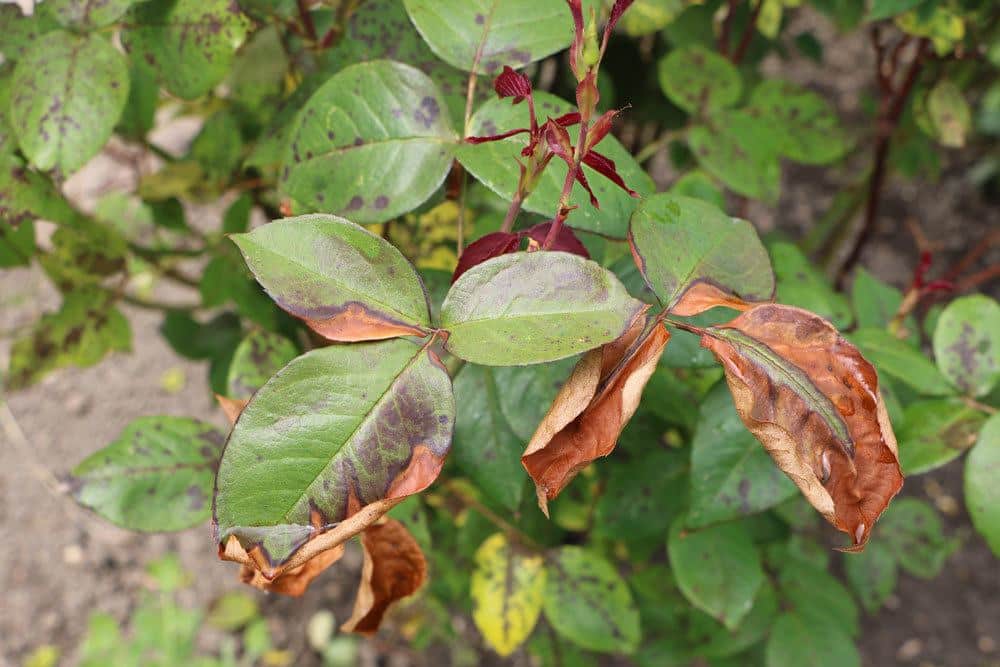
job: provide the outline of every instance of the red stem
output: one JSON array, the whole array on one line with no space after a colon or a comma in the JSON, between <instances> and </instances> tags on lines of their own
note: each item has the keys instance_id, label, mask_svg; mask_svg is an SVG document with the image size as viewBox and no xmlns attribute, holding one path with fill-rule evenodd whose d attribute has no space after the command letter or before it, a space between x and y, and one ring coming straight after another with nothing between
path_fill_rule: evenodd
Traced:
<instances>
[{"instance_id":1,"label":"red stem","mask_svg":"<svg viewBox=\"0 0 1000 667\"><path fill-rule=\"evenodd\" d=\"M746 25L739 44L731 59L734 64L738 64L742 61L751 42L755 29L756 22L763 6L765 0L758 0L757 4L753 9Z\"/></svg>"},{"instance_id":2,"label":"red stem","mask_svg":"<svg viewBox=\"0 0 1000 667\"><path fill-rule=\"evenodd\" d=\"M568 214L568 203L577 174L580 169L585 149L589 119L581 118L579 138L574 153L573 163L568 170L559 201L555 218L542 245L542 250L548 250L555 241Z\"/></svg>"},{"instance_id":3,"label":"red stem","mask_svg":"<svg viewBox=\"0 0 1000 667\"><path fill-rule=\"evenodd\" d=\"M738 4L738 0L728 0L727 4L728 6L727 13L722 23L717 43L717 48L720 54L728 57L731 26Z\"/></svg>"},{"instance_id":4,"label":"red stem","mask_svg":"<svg viewBox=\"0 0 1000 667\"><path fill-rule=\"evenodd\" d=\"M311 40L315 41L317 38L316 28L311 15L307 6L306 0L297 0L297 6L299 15L306 33Z\"/></svg>"}]
</instances>

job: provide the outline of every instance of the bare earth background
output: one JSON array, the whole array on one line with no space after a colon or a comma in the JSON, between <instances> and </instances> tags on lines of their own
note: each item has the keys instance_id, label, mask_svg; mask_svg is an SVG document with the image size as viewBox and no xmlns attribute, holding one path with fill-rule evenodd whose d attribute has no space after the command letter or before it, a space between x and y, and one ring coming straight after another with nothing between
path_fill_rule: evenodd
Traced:
<instances>
[{"instance_id":1,"label":"bare earth background","mask_svg":"<svg viewBox=\"0 0 1000 667\"><path fill-rule=\"evenodd\" d=\"M146 562L167 552L178 553L185 567L196 575L196 586L183 594L182 603L204 605L224 591L238 588L235 566L217 561L207 526L172 535L135 535L119 529L80 509L58 491L56 479L92 451L113 440L129 421L144 414L185 415L225 425L205 384L206 366L178 358L158 335L159 313L125 308L134 330L134 353L114 356L94 368L55 372L37 386L9 397L9 407L30 444L22 448L0 429L0 630L0 667L19 664L31 649L43 643L55 644L71 657L92 611L102 610L124 619L140 599ZM904 574L888 609L863 621L862 652L865 666L912 665L919 667L1000 667L1000 563L972 531L962 500L960 461L930 475L909 480L903 493L932 499L945 516L949 533L963 537L963 546L936 580L926 583ZM890 183L876 233L861 263L879 277L905 288L918 254L903 220L916 218L930 239L943 242L934 267L942 270L1000 220L997 204L986 202L964 178L966 165L947 162L940 184ZM837 38L823 20L809 14L795 19L815 31L826 46L827 64L768 62L770 70L828 95L847 119L858 119L861 96L871 86L871 58L863 37ZM292 600L258 594L279 648L292 649L298 666L318 663L305 644L305 625L317 609L331 609L340 620L348 616L361 556L350 550L342 565L327 572L302 599ZM782 201L776 211L753 206L748 215L764 232L776 227L796 237L825 209L838 184L856 178L857 171L828 175L817 169L786 170ZM11 339L44 312L58 306L58 296L35 268L0 272L0 365L6 367ZM131 186L135 173L129 148L117 144L67 183L67 192L88 210L102 193ZM427 656L412 655L390 632L362 645L361 665L401 665L442 664ZM181 153L198 125L185 118L159 130L155 142ZM195 225L216 225L223 204L188 211ZM165 372L186 378L182 391L168 391L162 382ZM658 179L663 186L673 178L661 165ZM526 664L524 655L515 656L509 664Z\"/></svg>"}]
</instances>

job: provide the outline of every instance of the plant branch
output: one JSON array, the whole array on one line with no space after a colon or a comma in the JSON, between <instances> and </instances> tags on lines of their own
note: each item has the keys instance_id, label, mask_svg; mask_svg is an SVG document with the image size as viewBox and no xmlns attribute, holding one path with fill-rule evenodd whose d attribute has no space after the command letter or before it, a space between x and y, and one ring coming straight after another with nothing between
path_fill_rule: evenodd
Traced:
<instances>
[{"instance_id":1,"label":"plant branch","mask_svg":"<svg viewBox=\"0 0 1000 667\"><path fill-rule=\"evenodd\" d=\"M308 7L307 4L307 0L297 0L297 7L299 16L303 27L309 39L315 42L318 38L314 22Z\"/></svg>"},{"instance_id":2,"label":"plant branch","mask_svg":"<svg viewBox=\"0 0 1000 667\"><path fill-rule=\"evenodd\" d=\"M758 0L751 12L738 45L731 58L733 64L739 65L745 56L755 31L757 21L763 6L765 0Z\"/></svg>"},{"instance_id":3,"label":"plant branch","mask_svg":"<svg viewBox=\"0 0 1000 667\"><path fill-rule=\"evenodd\" d=\"M127 293L123 293L120 298L124 302L139 308L148 310L167 311L173 310L180 311L194 311L199 309L201 305L193 304L178 304L170 303L153 299L146 299L133 295Z\"/></svg>"},{"instance_id":4,"label":"plant branch","mask_svg":"<svg viewBox=\"0 0 1000 667\"><path fill-rule=\"evenodd\" d=\"M865 245L873 233L880 207L886 177L888 156L892 138L897 128L908 98L923 66L928 40L922 37L917 45L913 58L902 82L898 88L894 88L891 83L895 72L885 72L884 50L879 42L876 47L879 57L876 63L877 77L883 92L877 119L876 138L873 153L873 163L865 205L863 223L838 274L838 284L842 284L846 276L858 261ZM884 76L889 83L883 83Z\"/></svg>"},{"instance_id":5,"label":"plant branch","mask_svg":"<svg viewBox=\"0 0 1000 667\"><path fill-rule=\"evenodd\" d=\"M721 55L729 57L729 49L730 35L732 23L738 6L739 0L727 0L727 12L722 22L717 42L717 49Z\"/></svg>"},{"instance_id":6,"label":"plant branch","mask_svg":"<svg viewBox=\"0 0 1000 667\"><path fill-rule=\"evenodd\" d=\"M467 507L478 512L514 540L537 551L544 551L543 547L521 530L501 517L459 486L451 482L444 484L444 489Z\"/></svg>"},{"instance_id":7,"label":"plant branch","mask_svg":"<svg viewBox=\"0 0 1000 667\"><path fill-rule=\"evenodd\" d=\"M566 177L560 197L555 217L542 245L542 250L548 250L558 236L562 226L571 209L569 209L569 201L576 178L580 170L585 150L589 123L589 119L580 118L580 129L578 141L574 151L574 156Z\"/></svg>"}]
</instances>

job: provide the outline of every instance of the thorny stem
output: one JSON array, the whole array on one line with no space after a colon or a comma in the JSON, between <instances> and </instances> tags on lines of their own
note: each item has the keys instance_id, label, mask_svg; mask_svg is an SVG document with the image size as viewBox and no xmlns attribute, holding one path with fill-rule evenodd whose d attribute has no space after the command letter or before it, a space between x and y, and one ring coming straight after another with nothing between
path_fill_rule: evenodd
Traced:
<instances>
[{"instance_id":1,"label":"thorny stem","mask_svg":"<svg viewBox=\"0 0 1000 667\"><path fill-rule=\"evenodd\" d=\"M928 41L925 37L920 39L907 72L899 88L893 89L892 79L895 72L885 72L884 50L877 38L877 31L873 31L877 54L876 76L883 94L877 119L876 136L873 158L873 165L869 183L863 224L839 273L837 283L842 284L849 272L860 258L861 251L872 234L879 211L887 168L887 161L891 140L895 132L912 89L923 66ZM888 66L892 66L895 59L895 55L890 58Z\"/></svg>"}]
</instances>

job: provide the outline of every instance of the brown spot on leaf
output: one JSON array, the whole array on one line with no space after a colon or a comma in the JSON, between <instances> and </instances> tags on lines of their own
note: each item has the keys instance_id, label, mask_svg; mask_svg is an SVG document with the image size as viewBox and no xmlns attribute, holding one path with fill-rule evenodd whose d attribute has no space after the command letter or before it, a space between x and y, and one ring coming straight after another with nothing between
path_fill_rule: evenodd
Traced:
<instances>
[{"instance_id":1,"label":"brown spot on leaf","mask_svg":"<svg viewBox=\"0 0 1000 667\"><path fill-rule=\"evenodd\" d=\"M338 308L330 315L321 319L302 318L309 327L330 341L347 342L387 339L402 336L422 336L426 333L417 326L407 324L389 317L359 302L349 302Z\"/></svg>"}]
</instances>

